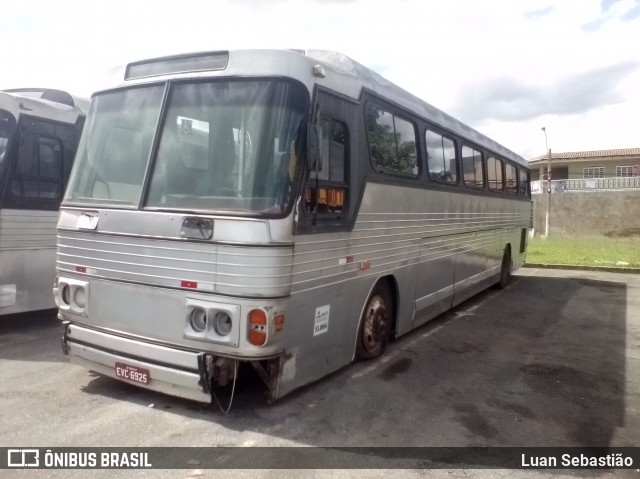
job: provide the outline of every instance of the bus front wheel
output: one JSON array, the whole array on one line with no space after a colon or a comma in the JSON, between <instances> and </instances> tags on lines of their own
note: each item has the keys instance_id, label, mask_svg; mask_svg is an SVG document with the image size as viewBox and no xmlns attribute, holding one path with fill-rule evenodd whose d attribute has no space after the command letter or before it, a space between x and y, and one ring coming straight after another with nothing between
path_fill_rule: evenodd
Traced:
<instances>
[{"instance_id":1,"label":"bus front wheel","mask_svg":"<svg viewBox=\"0 0 640 479\"><path fill-rule=\"evenodd\" d=\"M372 359L380 356L385 350L389 335L393 312L393 306L390 292L385 284L379 284L375 286L368 299L360 322L357 345L356 355L357 359Z\"/></svg>"}]
</instances>

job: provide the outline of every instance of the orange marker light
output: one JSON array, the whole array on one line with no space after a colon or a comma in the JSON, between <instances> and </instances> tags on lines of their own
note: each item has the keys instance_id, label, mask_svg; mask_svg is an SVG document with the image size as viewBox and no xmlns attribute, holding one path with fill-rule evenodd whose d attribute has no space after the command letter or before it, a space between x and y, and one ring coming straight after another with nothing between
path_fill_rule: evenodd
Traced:
<instances>
[{"instance_id":1,"label":"orange marker light","mask_svg":"<svg viewBox=\"0 0 640 479\"><path fill-rule=\"evenodd\" d=\"M285 319L284 314L278 314L274 316L274 321L275 331L281 331L284 327L284 323Z\"/></svg>"},{"instance_id":2,"label":"orange marker light","mask_svg":"<svg viewBox=\"0 0 640 479\"><path fill-rule=\"evenodd\" d=\"M249 312L249 342L255 346L261 346L266 343L267 335L267 322L266 313L261 309L254 309Z\"/></svg>"}]
</instances>

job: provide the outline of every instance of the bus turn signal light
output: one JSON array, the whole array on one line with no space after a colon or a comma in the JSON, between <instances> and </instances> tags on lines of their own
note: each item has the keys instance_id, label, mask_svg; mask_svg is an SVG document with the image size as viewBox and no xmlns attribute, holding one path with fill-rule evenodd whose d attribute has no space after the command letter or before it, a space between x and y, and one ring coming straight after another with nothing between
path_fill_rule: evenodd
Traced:
<instances>
[{"instance_id":1,"label":"bus turn signal light","mask_svg":"<svg viewBox=\"0 0 640 479\"><path fill-rule=\"evenodd\" d=\"M249 312L249 342L255 346L261 346L266 343L267 335L267 322L266 313L261 309L254 309Z\"/></svg>"}]
</instances>

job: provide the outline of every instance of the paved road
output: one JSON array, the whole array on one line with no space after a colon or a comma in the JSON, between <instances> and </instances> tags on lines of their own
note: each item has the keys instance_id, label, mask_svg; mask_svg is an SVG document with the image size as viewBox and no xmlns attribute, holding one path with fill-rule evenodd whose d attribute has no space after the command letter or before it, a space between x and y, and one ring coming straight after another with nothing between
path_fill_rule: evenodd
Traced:
<instances>
[{"instance_id":1,"label":"paved road","mask_svg":"<svg viewBox=\"0 0 640 479\"><path fill-rule=\"evenodd\" d=\"M640 446L640 275L554 270L521 269L507 290L489 290L392 344L380 360L352 365L269 406L264 403L257 378L240 383L231 414L224 416L216 408L158 394L95 375L68 362L59 349L60 327L53 313L0 323L0 446L283 446ZM450 470L412 471L219 471L193 470L173 471L92 471L91 477L366 477L531 477L533 471ZM34 471L30 477L89 477L86 471ZM535 477L564 477L572 474L566 471L536 472ZM619 477L625 475L619 471L594 473L590 476ZM12 471L16 477L28 477L20 471ZM637 471L629 471L630 477L640 477Z\"/></svg>"}]
</instances>

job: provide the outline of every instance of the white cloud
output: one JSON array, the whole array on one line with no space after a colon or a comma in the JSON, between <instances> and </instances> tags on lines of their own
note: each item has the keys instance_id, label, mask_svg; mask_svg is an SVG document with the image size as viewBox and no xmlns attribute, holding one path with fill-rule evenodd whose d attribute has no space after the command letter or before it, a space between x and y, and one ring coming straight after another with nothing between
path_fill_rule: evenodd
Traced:
<instances>
[{"instance_id":1,"label":"white cloud","mask_svg":"<svg viewBox=\"0 0 640 479\"><path fill-rule=\"evenodd\" d=\"M0 87L48 86L88 95L99 85L100 74L114 65L138 59L192 51L234 48L318 48L339 50L380 73L423 99L451 113L465 98L479 110L496 108L492 95L484 94L481 87L494 78L509 78L538 92L545 98L565 78L619 64L639 61L640 19L635 15L636 1L567 0L559 3L546 0L492 0L485 2L462 0L443 2L415 0L387 0L379 3L368 0L277 0L181 0L91 2L79 0L24 0L3 5L3 27L0 31L0 40L4 46ZM561 116L556 108L540 106L540 97L524 98L534 103L531 115L479 123L484 114L471 115L472 125L524 156L536 156L545 150L540 126L546 125L551 149L559 151L640 146L636 128L640 123L640 97L637 71L617 83L618 104L598 103L599 107L577 115ZM582 26L597 22L599 27L586 32ZM588 89L579 95L593 95Z\"/></svg>"},{"instance_id":2,"label":"white cloud","mask_svg":"<svg viewBox=\"0 0 640 479\"><path fill-rule=\"evenodd\" d=\"M503 78L487 79L465 90L459 97L458 103L453 111L463 120L480 122L490 119L513 121L533 119L546 114L554 114L560 116L584 114L594 109L622 102L623 98L617 89L620 81L640 68L640 62L623 62L576 74L559 80L551 85L535 85L530 82L526 84L515 78Z\"/></svg>"}]
</instances>

